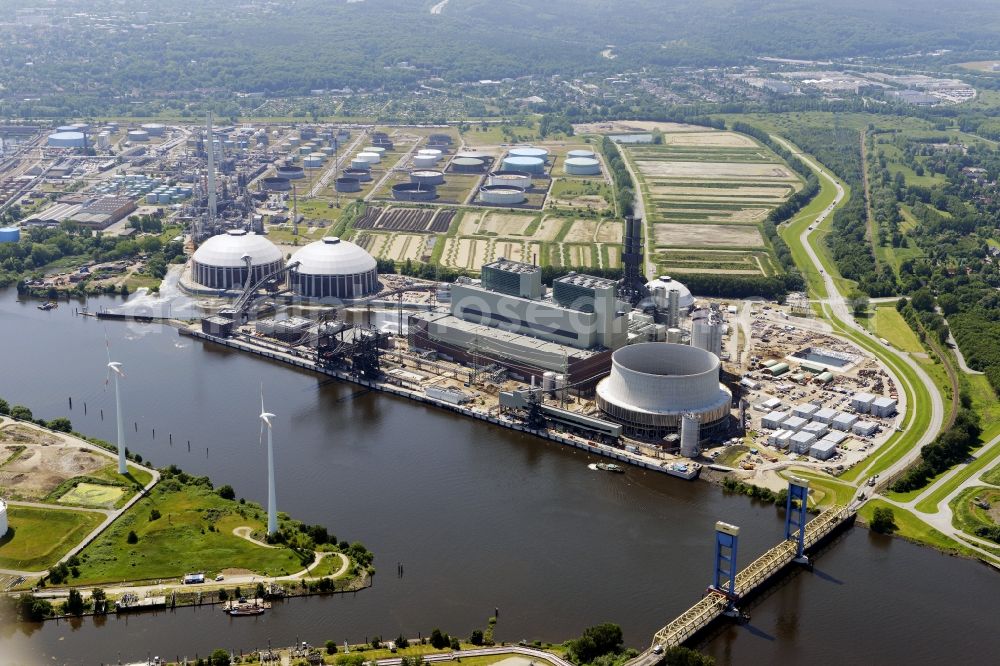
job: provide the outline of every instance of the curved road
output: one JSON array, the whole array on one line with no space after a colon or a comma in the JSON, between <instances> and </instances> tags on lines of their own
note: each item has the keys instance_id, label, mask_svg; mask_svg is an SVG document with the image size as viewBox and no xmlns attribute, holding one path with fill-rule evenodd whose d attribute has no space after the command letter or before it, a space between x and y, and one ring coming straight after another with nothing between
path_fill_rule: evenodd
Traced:
<instances>
[{"instance_id":1,"label":"curved road","mask_svg":"<svg viewBox=\"0 0 1000 666\"><path fill-rule=\"evenodd\" d=\"M873 335L856 322L846 302L809 241L809 237L843 201L845 194L843 186L809 155L802 152L794 145L779 137L771 136L836 188L836 195L832 204L823 210L801 234L799 239L812 263L823 279L827 295L821 302L831 317L867 336ZM936 437L944 422L944 408L943 401L933 381L909 355L886 348L881 353L893 356L910 366L926 389L930 397L931 418L927 429L918 442L905 453L901 459L882 472L885 478L890 478L910 465L920 456L920 449ZM908 409L922 409L923 405L909 405ZM877 460L877 455L872 455L869 467ZM858 483L864 482L864 475L860 475ZM894 377L901 387L900 378Z\"/></svg>"}]
</instances>

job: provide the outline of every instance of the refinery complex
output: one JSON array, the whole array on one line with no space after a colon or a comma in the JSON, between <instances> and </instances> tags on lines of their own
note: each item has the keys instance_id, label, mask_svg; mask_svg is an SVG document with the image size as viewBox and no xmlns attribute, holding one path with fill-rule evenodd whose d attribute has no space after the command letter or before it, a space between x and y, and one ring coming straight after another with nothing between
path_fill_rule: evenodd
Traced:
<instances>
[{"instance_id":1,"label":"refinery complex","mask_svg":"<svg viewBox=\"0 0 1000 666\"><path fill-rule=\"evenodd\" d=\"M22 230L74 222L105 234L132 236L134 216L154 216L184 229L172 242L184 243L183 259L171 272L177 288L200 305L196 323L174 321L182 333L442 406L652 469L690 478L710 467L756 475L797 458L836 473L862 460L892 432L902 411L894 379L868 354L829 335L793 297L789 306L696 298L678 276L650 274L647 228L639 217L626 217L619 236L597 234L594 275L584 267L546 273L553 249L533 238L548 233L557 187L601 187L610 181L602 156L583 144L467 146L451 128L302 125L214 125L210 116L204 125L69 125L51 129L23 128L1 185L5 206L15 202L32 210L17 227L0 230L0 239L16 240ZM387 261L447 264L461 269L446 280L406 277L378 268ZM71 288L80 272L49 276L41 287ZM716 458L735 446L747 451L722 463ZM509 231L522 212L531 224Z\"/></svg>"}]
</instances>

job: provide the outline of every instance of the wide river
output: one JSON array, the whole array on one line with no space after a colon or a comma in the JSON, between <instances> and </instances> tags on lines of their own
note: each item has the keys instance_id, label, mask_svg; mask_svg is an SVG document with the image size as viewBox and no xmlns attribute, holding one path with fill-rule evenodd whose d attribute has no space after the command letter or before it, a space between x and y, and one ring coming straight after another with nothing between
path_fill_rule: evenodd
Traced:
<instances>
[{"instance_id":1,"label":"wide river","mask_svg":"<svg viewBox=\"0 0 1000 666\"><path fill-rule=\"evenodd\" d=\"M744 564L781 538L782 521L775 508L724 494L717 487L635 470L617 476L588 470L589 457L541 440L187 339L166 326L135 326L74 316L72 304L45 313L0 290L0 396L31 407L39 417L69 416L78 431L114 440L113 393L105 388L105 335L125 368L124 401L129 447L159 466L175 464L259 502L266 501L266 459L258 441L258 387L263 381L268 410L275 413L278 507L300 520L327 525L339 538L364 542L377 555L375 586L358 594L291 600L256 618L230 618L210 607L148 615L0 628L0 663L89 664L206 654L218 646L237 650L304 640L316 643L427 633L434 627L465 637L499 609L498 640L564 640L601 621L618 622L631 646L646 647L656 629L698 599L712 577L713 523L720 519L742 526L740 560ZM793 573L750 607L751 623L723 628L700 645L723 664L994 663L1000 648L996 603L1000 596L1000 576L981 565L854 528L834 542L819 558L815 570ZM121 302L92 300L91 308Z\"/></svg>"}]
</instances>

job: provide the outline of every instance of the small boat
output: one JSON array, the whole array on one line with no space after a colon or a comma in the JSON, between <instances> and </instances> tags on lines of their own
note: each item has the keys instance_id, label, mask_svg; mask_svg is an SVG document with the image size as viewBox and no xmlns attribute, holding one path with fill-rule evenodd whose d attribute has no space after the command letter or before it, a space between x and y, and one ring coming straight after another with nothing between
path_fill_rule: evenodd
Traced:
<instances>
[{"instance_id":1,"label":"small boat","mask_svg":"<svg viewBox=\"0 0 1000 666\"><path fill-rule=\"evenodd\" d=\"M612 463L597 463L596 467L601 470L621 474L625 473L625 469L622 467Z\"/></svg>"},{"instance_id":2,"label":"small boat","mask_svg":"<svg viewBox=\"0 0 1000 666\"><path fill-rule=\"evenodd\" d=\"M249 616L260 615L265 612L265 608L260 606L248 605L242 605L227 609L226 613L231 616Z\"/></svg>"},{"instance_id":3,"label":"small boat","mask_svg":"<svg viewBox=\"0 0 1000 666\"><path fill-rule=\"evenodd\" d=\"M226 604L223 609L229 616L253 616L262 614L271 607L270 603L266 602L261 603L259 599L255 599L251 602L242 598L237 601Z\"/></svg>"},{"instance_id":4,"label":"small boat","mask_svg":"<svg viewBox=\"0 0 1000 666\"><path fill-rule=\"evenodd\" d=\"M58 307L58 304L54 301L49 301L45 303L38 305L38 309L46 311Z\"/></svg>"}]
</instances>

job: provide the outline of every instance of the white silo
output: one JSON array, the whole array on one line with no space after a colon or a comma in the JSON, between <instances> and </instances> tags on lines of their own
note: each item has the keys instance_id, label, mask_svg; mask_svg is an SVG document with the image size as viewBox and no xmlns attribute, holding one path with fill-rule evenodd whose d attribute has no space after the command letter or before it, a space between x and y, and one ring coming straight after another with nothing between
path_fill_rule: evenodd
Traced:
<instances>
[{"instance_id":1,"label":"white silo","mask_svg":"<svg viewBox=\"0 0 1000 666\"><path fill-rule=\"evenodd\" d=\"M679 302L679 292L676 290L671 290L668 292L667 303L666 324L670 327L674 327L675 328L679 326L680 313Z\"/></svg>"},{"instance_id":2,"label":"white silo","mask_svg":"<svg viewBox=\"0 0 1000 666\"><path fill-rule=\"evenodd\" d=\"M565 398L567 383L566 376L562 374L557 374L555 377L555 397L561 400Z\"/></svg>"},{"instance_id":3,"label":"white silo","mask_svg":"<svg viewBox=\"0 0 1000 666\"><path fill-rule=\"evenodd\" d=\"M543 374L542 381L542 391L551 395L554 393L555 387L556 373L551 371L547 371Z\"/></svg>"},{"instance_id":4,"label":"white silo","mask_svg":"<svg viewBox=\"0 0 1000 666\"><path fill-rule=\"evenodd\" d=\"M680 455L689 458L696 458L700 453L700 424L696 416L690 413L682 415L681 430Z\"/></svg>"},{"instance_id":5,"label":"white silo","mask_svg":"<svg viewBox=\"0 0 1000 666\"><path fill-rule=\"evenodd\" d=\"M691 346L708 351L721 358L722 346L722 324L721 319L715 311L700 311L693 320L691 334Z\"/></svg>"},{"instance_id":6,"label":"white silo","mask_svg":"<svg viewBox=\"0 0 1000 666\"><path fill-rule=\"evenodd\" d=\"M7 509L7 505L4 500L0 499L0 538L5 536L9 528Z\"/></svg>"},{"instance_id":7,"label":"white silo","mask_svg":"<svg viewBox=\"0 0 1000 666\"><path fill-rule=\"evenodd\" d=\"M681 342L683 333L681 329L675 327L667 328L667 342L676 344Z\"/></svg>"}]
</instances>

